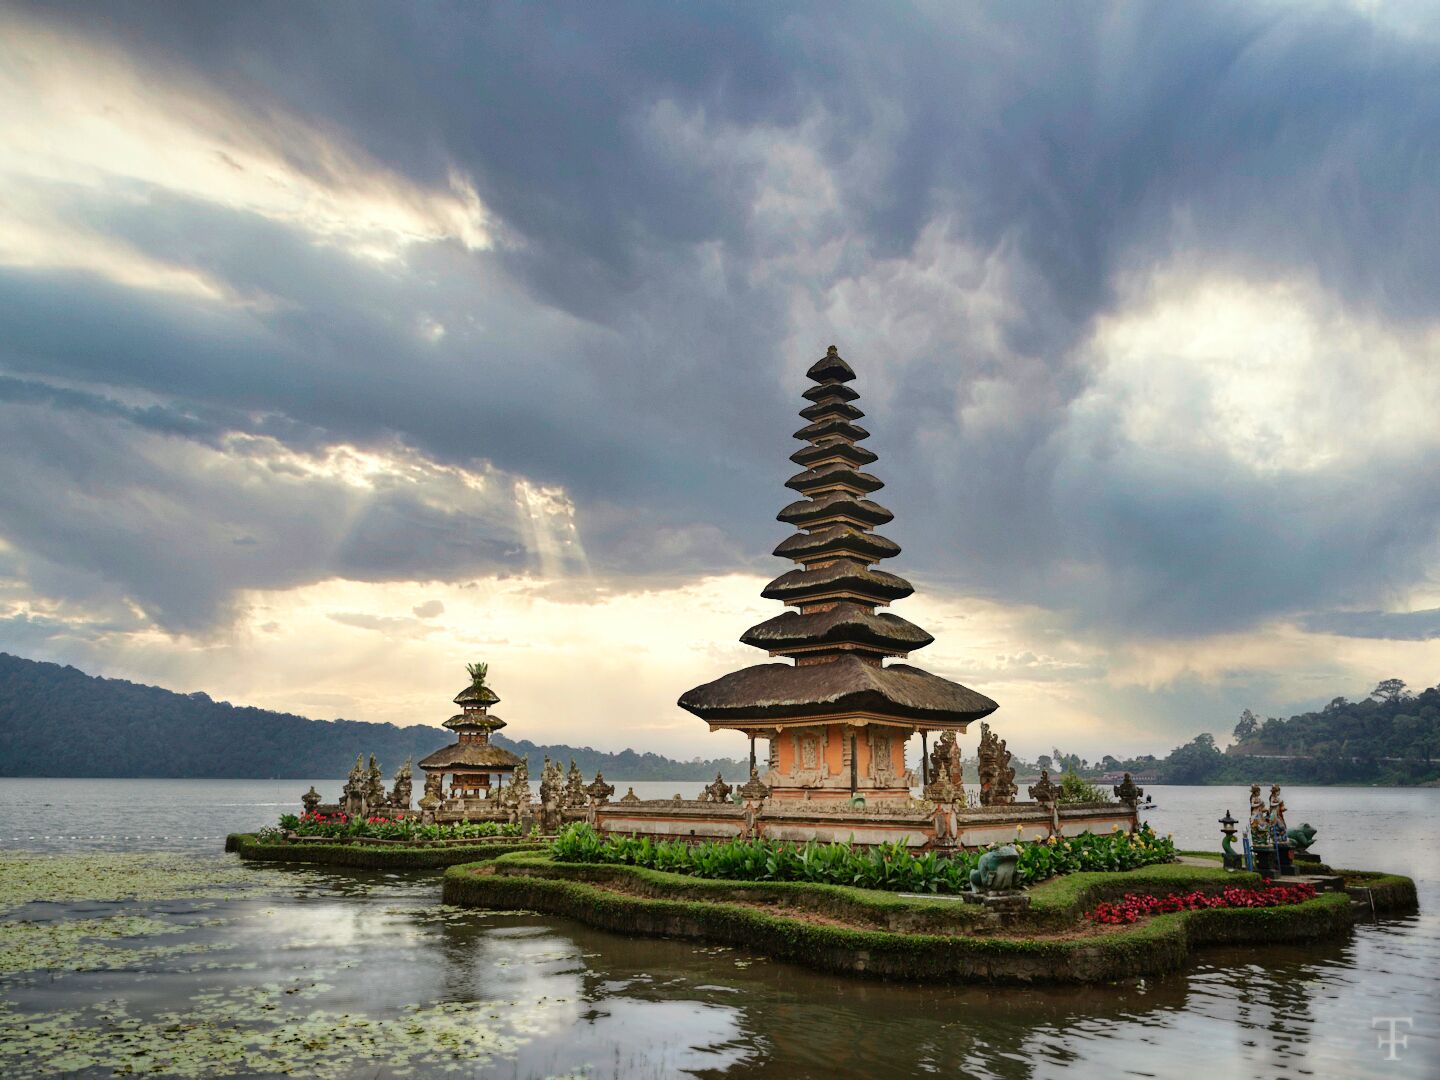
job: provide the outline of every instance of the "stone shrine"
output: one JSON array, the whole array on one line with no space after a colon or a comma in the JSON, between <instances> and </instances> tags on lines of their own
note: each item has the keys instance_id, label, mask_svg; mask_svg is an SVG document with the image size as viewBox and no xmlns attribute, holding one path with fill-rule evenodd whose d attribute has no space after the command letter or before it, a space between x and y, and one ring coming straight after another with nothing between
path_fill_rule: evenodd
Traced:
<instances>
[{"instance_id":1,"label":"stone shrine","mask_svg":"<svg viewBox=\"0 0 1440 1080\"><path fill-rule=\"evenodd\" d=\"M451 777L449 799L465 803L488 801L493 805L492 794L504 789L506 779L514 775L522 760L509 751L490 743L490 734L506 726L505 720L488 712L500 699L486 683L488 664L468 664L471 681L453 700L462 707L462 712L446 720L442 726L456 733L457 742L420 760L419 766L428 776L432 774Z\"/></svg>"}]
</instances>

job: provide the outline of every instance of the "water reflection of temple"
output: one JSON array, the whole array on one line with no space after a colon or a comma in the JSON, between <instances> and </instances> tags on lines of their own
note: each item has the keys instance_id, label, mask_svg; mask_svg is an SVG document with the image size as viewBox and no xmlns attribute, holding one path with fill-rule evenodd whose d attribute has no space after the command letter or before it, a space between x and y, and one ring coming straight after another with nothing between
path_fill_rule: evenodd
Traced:
<instances>
[{"instance_id":1,"label":"water reflection of temple","mask_svg":"<svg viewBox=\"0 0 1440 1080\"><path fill-rule=\"evenodd\" d=\"M747 630L740 640L789 661L751 666L686 692L678 703L717 729L737 729L750 737L752 765L756 737L769 740L768 768L762 779L776 798L874 797L907 799L918 778L904 764L909 739L933 732L964 732L968 724L995 711L997 703L972 689L907 664L889 663L933 642L931 635L899 615L875 610L914 593L911 583L874 565L899 553L899 546L873 530L893 519L891 511L868 498L883 482L861 469L877 460L876 454L858 444L870 434L855 422L865 414L856 406L855 372L833 346L806 374L815 384L802 394L811 403L799 413L808 423L794 435L807 444L790 457L803 470L785 484L804 496L781 509L777 519L796 528L773 552L799 564L770 583L761 594L792 609Z\"/></svg>"}]
</instances>

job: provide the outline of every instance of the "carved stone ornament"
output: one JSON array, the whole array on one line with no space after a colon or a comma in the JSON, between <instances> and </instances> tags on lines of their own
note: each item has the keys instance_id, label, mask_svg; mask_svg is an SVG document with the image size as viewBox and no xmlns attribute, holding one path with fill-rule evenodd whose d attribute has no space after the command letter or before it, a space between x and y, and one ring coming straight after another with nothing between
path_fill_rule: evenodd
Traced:
<instances>
[{"instance_id":1,"label":"carved stone ornament","mask_svg":"<svg viewBox=\"0 0 1440 1080\"><path fill-rule=\"evenodd\" d=\"M1125 772L1121 783L1113 787L1114 794L1120 801L1134 808L1143 794L1143 789L1137 786L1129 772Z\"/></svg>"},{"instance_id":2,"label":"carved stone ornament","mask_svg":"<svg viewBox=\"0 0 1440 1080\"><path fill-rule=\"evenodd\" d=\"M640 798L635 794L633 786L629 786L626 795L619 800L619 804L628 806L637 805L641 802Z\"/></svg>"},{"instance_id":3,"label":"carved stone ornament","mask_svg":"<svg viewBox=\"0 0 1440 1080\"><path fill-rule=\"evenodd\" d=\"M1028 787L1028 794L1033 801L1044 804L1054 804L1058 798L1059 788L1051 781L1047 770L1042 769L1039 781L1035 784Z\"/></svg>"},{"instance_id":4,"label":"carved stone ornament","mask_svg":"<svg viewBox=\"0 0 1440 1080\"><path fill-rule=\"evenodd\" d=\"M723 774L718 772L715 781L703 789L702 801L713 803L727 803L734 788L723 780Z\"/></svg>"},{"instance_id":5,"label":"carved stone ornament","mask_svg":"<svg viewBox=\"0 0 1440 1080\"><path fill-rule=\"evenodd\" d=\"M770 795L770 788L761 781L756 769L752 766L748 780L739 789L740 796L747 801L762 801Z\"/></svg>"},{"instance_id":6,"label":"carved stone ornament","mask_svg":"<svg viewBox=\"0 0 1440 1080\"><path fill-rule=\"evenodd\" d=\"M932 774L932 780L923 790L924 797L938 804L946 804L955 802L963 793L963 789L956 786L951 780L948 763L942 759L938 765L938 770Z\"/></svg>"},{"instance_id":7,"label":"carved stone ornament","mask_svg":"<svg viewBox=\"0 0 1440 1080\"><path fill-rule=\"evenodd\" d=\"M605 782L602 772L597 771L595 780L586 788L586 792L595 805L604 805L615 791L615 787Z\"/></svg>"}]
</instances>

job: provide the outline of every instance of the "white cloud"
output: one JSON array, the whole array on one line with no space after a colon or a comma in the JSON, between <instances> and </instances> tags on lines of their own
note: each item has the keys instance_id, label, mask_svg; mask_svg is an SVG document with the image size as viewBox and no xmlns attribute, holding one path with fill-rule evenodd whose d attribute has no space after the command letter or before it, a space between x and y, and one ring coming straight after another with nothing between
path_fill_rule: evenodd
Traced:
<instances>
[{"instance_id":1,"label":"white cloud","mask_svg":"<svg viewBox=\"0 0 1440 1080\"><path fill-rule=\"evenodd\" d=\"M1257 281L1177 265L1133 285L1117 310L1099 319L1088 349L1096 374L1086 393L1071 406L1075 422L1161 456L1181 461L1227 463L1258 474L1354 468L1358 462L1413 458L1433 452L1440 439L1440 325L1407 326L1371 319L1299 280Z\"/></svg>"},{"instance_id":2,"label":"white cloud","mask_svg":"<svg viewBox=\"0 0 1440 1080\"><path fill-rule=\"evenodd\" d=\"M410 243L453 240L471 250L491 246L489 219L468 176L453 168L443 186L425 187L378 164L334 130L274 105L246 105L179 71L148 64L73 33L61 34L14 12L0 13L0 207L0 263L17 266L83 270L128 286L227 299L226 289L191 267L163 265L94 226L76 203L144 204L158 191L249 213L299 229L317 242L337 245L357 256L385 261L400 258Z\"/></svg>"}]
</instances>

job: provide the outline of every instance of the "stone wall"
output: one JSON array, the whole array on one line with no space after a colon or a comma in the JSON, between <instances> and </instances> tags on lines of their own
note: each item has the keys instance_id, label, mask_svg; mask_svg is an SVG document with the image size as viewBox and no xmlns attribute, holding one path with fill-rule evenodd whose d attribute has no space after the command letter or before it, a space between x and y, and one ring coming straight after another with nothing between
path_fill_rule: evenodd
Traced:
<instances>
[{"instance_id":1,"label":"stone wall","mask_svg":"<svg viewBox=\"0 0 1440 1080\"><path fill-rule=\"evenodd\" d=\"M1085 832L1110 832L1116 826L1127 830L1138 826L1137 814L1126 804L1087 804L1057 807L1031 802L972 809L917 800L878 802L865 807L770 798L760 803L719 804L687 800L643 800L627 803L608 803L593 807L588 817L599 833L693 840L763 838L794 842L852 842L864 845L900 842L916 850L982 847L1014 840L1043 840L1052 835L1075 836Z\"/></svg>"}]
</instances>

